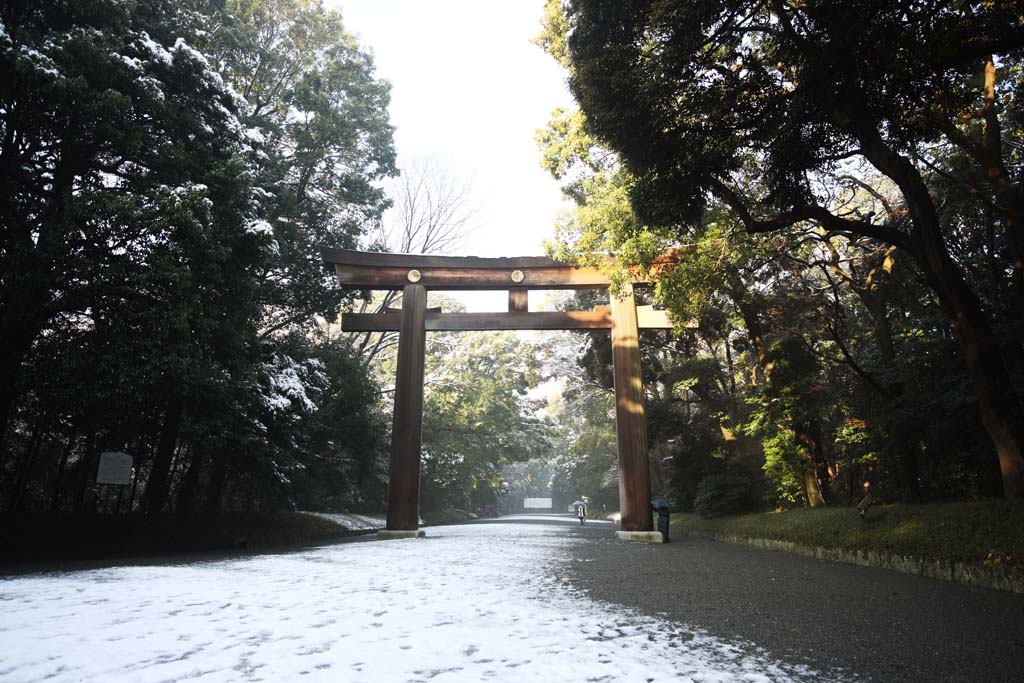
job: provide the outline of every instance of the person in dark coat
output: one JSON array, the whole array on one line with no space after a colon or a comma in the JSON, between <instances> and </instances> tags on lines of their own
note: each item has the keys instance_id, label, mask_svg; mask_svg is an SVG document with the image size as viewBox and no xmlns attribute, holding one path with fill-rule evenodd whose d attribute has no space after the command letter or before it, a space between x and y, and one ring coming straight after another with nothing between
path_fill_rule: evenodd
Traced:
<instances>
[{"instance_id":1,"label":"person in dark coat","mask_svg":"<svg viewBox=\"0 0 1024 683\"><path fill-rule=\"evenodd\" d=\"M662 536L664 544L669 542L670 508L663 501L660 506L654 508L658 514L657 527Z\"/></svg>"}]
</instances>

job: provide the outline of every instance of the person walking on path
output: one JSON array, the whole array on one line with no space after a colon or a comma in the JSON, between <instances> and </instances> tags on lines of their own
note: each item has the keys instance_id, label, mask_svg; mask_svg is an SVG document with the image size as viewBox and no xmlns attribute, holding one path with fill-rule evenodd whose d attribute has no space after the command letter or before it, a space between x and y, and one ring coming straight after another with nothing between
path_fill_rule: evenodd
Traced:
<instances>
[{"instance_id":1,"label":"person walking on path","mask_svg":"<svg viewBox=\"0 0 1024 683\"><path fill-rule=\"evenodd\" d=\"M579 502L578 500L576 507L577 515L580 521L580 525L584 525L586 519L586 515L588 499L586 496L583 496Z\"/></svg>"}]
</instances>

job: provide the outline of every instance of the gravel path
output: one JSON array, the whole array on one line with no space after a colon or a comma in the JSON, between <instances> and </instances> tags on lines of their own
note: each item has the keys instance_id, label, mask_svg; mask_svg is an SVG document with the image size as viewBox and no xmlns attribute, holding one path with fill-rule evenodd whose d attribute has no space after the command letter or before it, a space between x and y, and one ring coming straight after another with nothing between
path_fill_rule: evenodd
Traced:
<instances>
[{"instance_id":1,"label":"gravel path","mask_svg":"<svg viewBox=\"0 0 1024 683\"><path fill-rule=\"evenodd\" d=\"M791 662L804 661L820 671L837 667L876 682L1024 681L1024 596L961 585L889 571L830 562L684 536L665 546L617 541L607 527L589 526L572 531L591 542L572 544L574 559L567 567L568 579L592 598L619 604L707 631L713 637L748 640L774 656Z\"/></svg>"}]
</instances>

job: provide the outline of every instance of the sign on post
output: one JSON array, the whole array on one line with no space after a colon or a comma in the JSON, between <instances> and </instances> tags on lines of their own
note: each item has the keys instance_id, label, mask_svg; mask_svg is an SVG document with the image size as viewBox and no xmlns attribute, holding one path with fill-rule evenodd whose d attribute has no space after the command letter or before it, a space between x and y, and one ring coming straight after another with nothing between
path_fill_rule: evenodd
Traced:
<instances>
[{"instance_id":1,"label":"sign on post","mask_svg":"<svg viewBox=\"0 0 1024 683\"><path fill-rule=\"evenodd\" d=\"M122 452L102 452L100 456L96 480L97 484L126 486L130 484L133 465L133 456Z\"/></svg>"}]
</instances>

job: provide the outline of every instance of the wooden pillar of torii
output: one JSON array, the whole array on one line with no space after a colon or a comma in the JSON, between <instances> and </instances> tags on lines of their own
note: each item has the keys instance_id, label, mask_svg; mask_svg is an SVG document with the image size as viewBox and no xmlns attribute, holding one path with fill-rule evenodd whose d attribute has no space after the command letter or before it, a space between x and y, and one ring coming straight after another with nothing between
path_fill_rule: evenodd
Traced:
<instances>
[{"instance_id":1,"label":"wooden pillar of torii","mask_svg":"<svg viewBox=\"0 0 1024 683\"><path fill-rule=\"evenodd\" d=\"M323 259L334 268L343 286L361 290L403 290L402 309L373 314L343 313L341 330L355 332L399 331L398 367L395 387L387 529L396 533L415 533L418 527L425 335L429 331L610 329L613 353L621 526L623 532L652 532L653 524L650 508L650 479L639 347L639 329L671 329L667 315L648 306L636 307L632 285L648 283L652 273L636 273L611 296L611 306L588 311L556 312L529 312L527 298L529 289L607 289L611 283L601 269L573 266L542 257L491 258L390 254L324 248ZM508 290L508 311L496 313L447 313L427 308L427 290ZM672 251L656 261L652 270L676 263L679 256Z\"/></svg>"}]
</instances>

